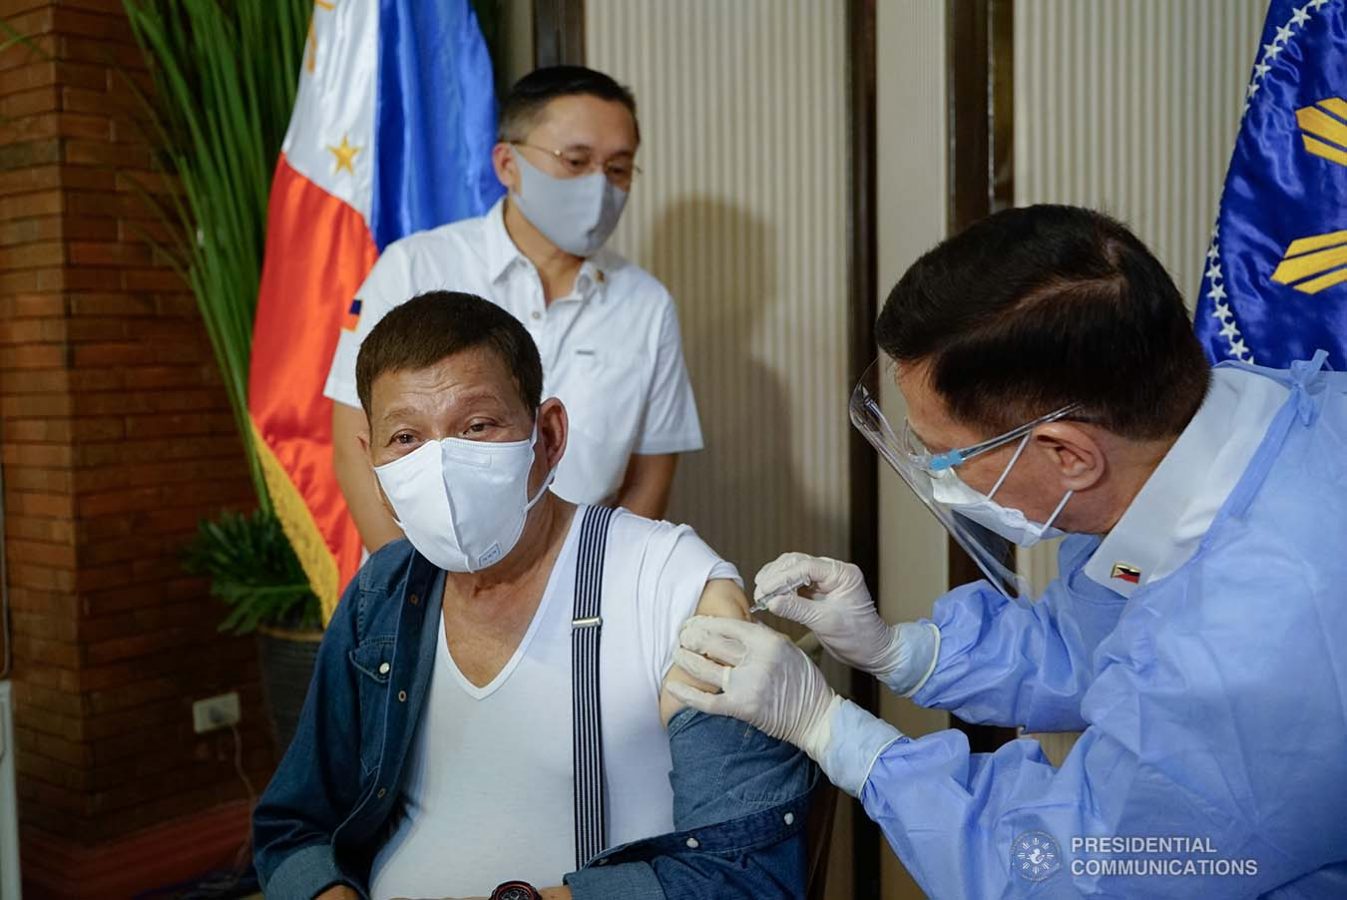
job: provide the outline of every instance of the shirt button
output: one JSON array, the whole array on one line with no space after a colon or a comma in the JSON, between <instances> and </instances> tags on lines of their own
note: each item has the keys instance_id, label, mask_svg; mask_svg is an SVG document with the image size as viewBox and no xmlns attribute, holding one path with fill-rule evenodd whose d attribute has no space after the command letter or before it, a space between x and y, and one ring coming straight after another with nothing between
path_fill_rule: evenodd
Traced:
<instances>
[{"instance_id":1,"label":"shirt button","mask_svg":"<svg viewBox=\"0 0 1347 900\"><path fill-rule=\"evenodd\" d=\"M399 702L406 702L407 698L407 694L405 690L401 690L398 694L398 698Z\"/></svg>"},{"instance_id":2,"label":"shirt button","mask_svg":"<svg viewBox=\"0 0 1347 900\"><path fill-rule=\"evenodd\" d=\"M381 799L385 797L387 793L386 788L380 788L377 792L377 798Z\"/></svg>"},{"instance_id":3,"label":"shirt button","mask_svg":"<svg viewBox=\"0 0 1347 900\"><path fill-rule=\"evenodd\" d=\"M692 837L689 837L686 842L686 846L690 849L696 849L699 847L699 843L697 839Z\"/></svg>"},{"instance_id":4,"label":"shirt button","mask_svg":"<svg viewBox=\"0 0 1347 900\"><path fill-rule=\"evenodd\" d=\"M786 825L790 825L794 823L795 817L793 812L787 812L784 816L784 821Z\"/></svg>"},{"instance_id":5,"label":"shirt button","mask_svg":"<svg viewBox=\"0 0 1347 900\"><path fill-rule=\"evenodd\" d=\"M419 596L416 594L411 594L409 598L410 605L417 605L419 602Z\"/></svg>"},{"instance_id":6,"label":"shirt button","mask_svg":"<svg viewBox=\"0 0 1347 900\"><path fill-rule=\"evenodd\" d=\"M542 313L536 310L531 314L531 318L535 320L540 320L542 317Z\"/></svg>"},{"instance_id":7,"label":"shirt button","mask_svg":"<svg viewBox=\"0 0 1347 900\"><path fill-rule=\"evenodd\" d=\"M388 662L384 662L380 665L378 670L380 674L388 674L391 668L390 664Z\"/></svg>"}]
</instances>

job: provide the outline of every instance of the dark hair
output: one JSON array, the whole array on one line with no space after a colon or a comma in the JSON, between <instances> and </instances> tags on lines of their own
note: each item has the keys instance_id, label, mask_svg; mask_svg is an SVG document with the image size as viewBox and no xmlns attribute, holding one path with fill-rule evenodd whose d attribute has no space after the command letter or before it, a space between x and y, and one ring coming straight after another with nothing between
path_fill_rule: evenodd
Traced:
<instances>
[{"instance_id":1,"label":"dark hair","mask_svg":"<svg viewBox=\"0 0 1347 900\"><path fill-rule=\"evenodd\" d=\"M536 345L524 327L514 316L492 303L472 294L449 291L434 291L421 294L393 309L378 322L361 344L356 365L357 392L366 416L370 414L372 386L377 377L387 372L424 369L460 352L480 347L489 348L505 365L513 379L525 408L532 414L540 404L543 380L542 366Z\"/></svg>"},{"instance_id":2,"label":"dark hair","mask_svg":"<svg viewBox=\"0 0 1347 900\"><path fill-rule=\"evenodd\" d=\"M522 141L536 124L539 116L549 102L563 96L586 95L620 103L630 111L639 138L636 102L630 90L603 73L582 66L560 65L536 69L516 82L502 102L498 122L498 140L504 142Z\"/></svg>"},{"instance_id":3,"label":"dark hair","mask_svg":"<svg viewBox=\"0 0 1347 900\"><path fill-rule=\"evenodd\" d=\"M876 324L878 344L895 361L928 363L930 382L955 417L994 435L1072 403L1082 403L1083 415L1124 437L1150 440L1180 433L1205 398L1211 372L1178 289L1158 260L1128 228L1102 213L1070 206L1042 205L998 212L933 248L912 265L892 291Z\"/></svg>"}]
</instances>

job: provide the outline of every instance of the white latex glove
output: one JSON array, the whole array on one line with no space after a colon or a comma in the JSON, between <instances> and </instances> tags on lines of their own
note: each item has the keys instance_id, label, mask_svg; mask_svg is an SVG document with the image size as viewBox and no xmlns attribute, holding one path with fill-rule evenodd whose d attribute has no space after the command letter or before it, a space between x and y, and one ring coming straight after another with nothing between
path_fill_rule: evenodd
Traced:
<instances>
[{"instance_id":1,"label":"white latex glove","mask_svg":"<svg viewBox=\"0 0 1347 900\"><path fill-rule=\"evenodd\" d=\"M721 694L709 693L677 681L668 681L667 690L687 705L707 713L741 719L773 737L795 745L820 762L829 744L829 718L842 699L830 688L814 663L792 641L762 623L707 616L695 616L686 621L681 632L681 647L675 651L675 663L696 680L721 687Z\"/></svg>"},{"instance_id":2,"label":"white latex glove","mask_svg":"<svg viewBox=\"0 0 1347 900\"><path fill-rule=\"evenodd\" d=\"M767 601L767 608L774 614L810 627L830 654L845 663L873 675L896 692L909 697L931 673L938 653L939 632L933 624L903 623L890 627L879 615L858 566L835 560L798 553L787 553L760 569L755 579L755 602L804 579L809 584L798 593L787 593Z\"/></svg>"}]
</instances>

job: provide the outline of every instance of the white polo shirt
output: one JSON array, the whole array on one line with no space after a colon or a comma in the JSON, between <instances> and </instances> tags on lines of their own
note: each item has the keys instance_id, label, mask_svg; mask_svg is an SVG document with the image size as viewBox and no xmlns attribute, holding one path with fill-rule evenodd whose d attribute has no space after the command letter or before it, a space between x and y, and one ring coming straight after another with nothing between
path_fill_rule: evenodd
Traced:
<instances>
[{"instance_id":1,"label":"white polo shirt","mask_svg":"<svg viewBox=\"0 0 1347 900\"><path fill-rule=\"evenodd\" d=\"M602 503L616 498L631 454L663 454L699 450L703 445L698 415L682 351L680 333L672 296L653 276L614 253L602 249L582 265L571 294L546 304L537 269L521 254L504 228L504 199L485 215L409 236L386 247L359 292L360 308L355 328L341 333L324 392L332 400L359 408L354 372L360 342L389 310L419 294L434 290L452 290L479 295L512 313L527 329L538 347L544 371L544 397L559 397L569 413L570 440L552 489L565 499L580 503Z\"/></svg>"}]
</instances>

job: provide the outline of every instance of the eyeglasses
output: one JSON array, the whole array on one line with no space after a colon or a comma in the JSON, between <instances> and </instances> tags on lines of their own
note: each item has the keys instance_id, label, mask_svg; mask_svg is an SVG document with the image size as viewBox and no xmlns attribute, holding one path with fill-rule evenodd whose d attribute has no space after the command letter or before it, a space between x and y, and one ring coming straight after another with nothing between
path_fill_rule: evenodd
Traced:
<instances>
[{"instance_id":1,"label":"eyeglasses","mask_svg":"<svg viewBox=\"0 0 1347 900\"><path fill-rule=\"evenodd\" d=\"M1060 420L1079 410L1081 404L1071 404L990 439L966 447L954 449L938 454L932 454L912 429L910 422L905 417L902 441L902 448L911 463L924 470L932 473L954 468L974 457L991 451L1021 438L1039 426Z\"/></svg>"},{"instance_id":2,"label":"eyeglasses","mask_svg":"<svg viewBox=\"0 0 1347 900\"><path fill-rule=\"evenodd\" d=\"M643 171L629 159L606 160L601 163L595 159L593 152L589 148L580 147L556 150L524 142L511 142L512 146L527 147L549 154L557 160L570 177L577 177L593 171L602 171L606 178L615 186L624 190L628 189L636 176Z\"/></svg>"}]
</instances>

